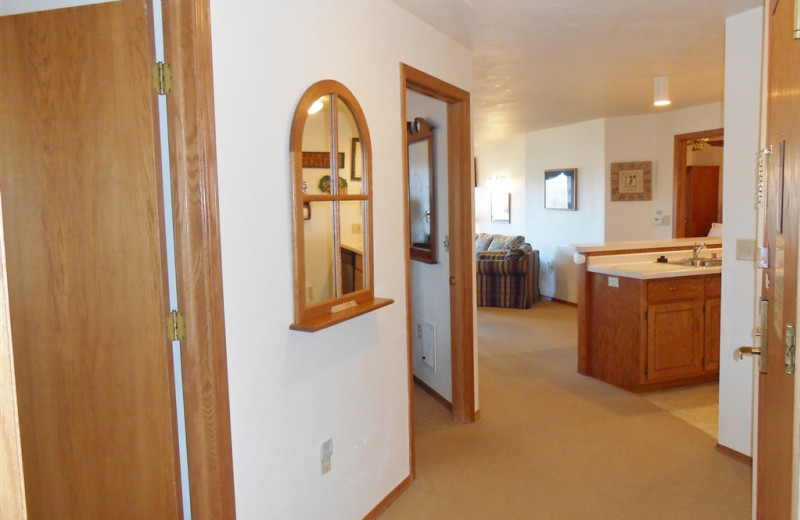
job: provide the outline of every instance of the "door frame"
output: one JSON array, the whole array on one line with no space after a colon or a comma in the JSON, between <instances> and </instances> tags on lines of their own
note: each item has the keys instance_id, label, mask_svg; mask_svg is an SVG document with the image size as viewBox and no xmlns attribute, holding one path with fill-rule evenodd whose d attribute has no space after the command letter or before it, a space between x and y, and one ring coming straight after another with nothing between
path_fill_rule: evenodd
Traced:
<instances>
[{"instance_id":1,"label":"door frame","mask_svg":"<svg viewBox=\"0 0 800 520\"><path fill-rule=\"evenodd\" d=\"M724 137L724 128L720 128L710 130L674 135L674 160L673 189L673 238L682 238L686 236L685 230L687 177L686 173L687 161L686 147L688 142L696 139L705 138L720 138Z\"/></svg>"},{"instance_id":2,"label":"door frame","mask_svg":"<svg viewBox=\"0 0 800 520\"><path fill-rule=\"evenodd\" d=\"M197 520L235 519L234 490L223 305L216 159L209 0L173 0L163 3L165 59L173 65L174 90L167 98L170 141L178 294L181 309L186 319L186 339L181 343L183 385L192 517ZM0 369L5 377L0 378L0 399L2 403L0 447L3 463L0 468L3 483L0 494L20 519L27 517L14 383L13 348L10 332L5 267L0 275Z\"/></svg>"},{"instance_id":3,"label":"door frame","mask_svg":"<svg viewBox=\"0 0 800 520\"><path fill-rule=\"evenodd\" d=\"M165 59L172 64L174 91L166 98L170 135L170 153L175 236L178 300L186 321L186 339L182 344L182 366L192 518L200 520L235 519L232 452L229 408L219 220L210 17L210 0L173 0L163 3Z\"/></svg>"},{"instance_id":4,"label":"door frame","mask_svg":"<svg viewBox=\"0 0 800 520\"><path fill-rule=\"evenodd\" d=\"M451 320L452 414L454 422L469 423L476 421L475 345L474 341L475 303L473 178L471 148L470 93L401 62L401 120L402 150L407 150L406 113L406 88L447 103L447 109L449 238L451 287L450 296ZM413 347L413 335L411 318L410 246L408 233L405 233L406 314L409 399L410 474L413 480L415 473ZM409 228L408 201L408 179L404 176L403 186L404 214L404 230ZM407 153L402 153L403 171L407 171Z\"/></svg>"}]
</instances>

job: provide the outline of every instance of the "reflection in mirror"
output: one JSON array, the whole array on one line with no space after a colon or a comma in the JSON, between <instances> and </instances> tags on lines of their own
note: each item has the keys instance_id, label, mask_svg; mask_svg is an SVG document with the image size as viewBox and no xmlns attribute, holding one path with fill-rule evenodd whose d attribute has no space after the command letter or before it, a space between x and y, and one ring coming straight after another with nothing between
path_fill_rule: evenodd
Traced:
<instances>
[{"instance_id":1,"label":"reflection in mirror","mask_svg":"<svg viewBox=\"0 0 800 520\"><path fill-rule=\"evenodd\" d=\"M302 157L303 181L307 194L311 188L312 192L318 192L321 179L326 176L330 180L330 162L331 140L330 131L331 109L331 96L326 95L317 99L309 110L303 134L302 148L303 152Z\"/></svg>"},{"instance_id":2,"label":"reflection in mirror","mask_svg":"<svg viewBox=\"0 0 800 520\"><path fill-rule=\"evenodd\" d=\"M429 263L436 263L436 226L435 189L436 183L434 149L434 126L421 117L407 123L408 159L408 210L409 214L410 254L411 259Z\"/></svg>"},{"instance_id":3,"label":"reflection in mirror","mask_svg":"<svg viewBox=\"0 0 800 520\"><path fill-rule=\"evenodd\" d=\"M344 201L339 204L340 210L340 241L342 291L343 294L351 293L365 288L367 284L364 274L364 259L363 236L364 223L363 218L363 206L361 201Z\"/></svg>"},{"instance_id":4,"label":"reflection in mirror","mask_svg":"<svg viewBox=\"0 0 800 520\"><path fill-rule=\"evenodd\" d=\"M314 201L309 203L311 218L303 221L304 230L305 274L305 295L307 303L312 304L333 298L335 285L333 252L334 248L334 240L332 224L333 208L333 202Z\"/></svg>"}]
</instances>

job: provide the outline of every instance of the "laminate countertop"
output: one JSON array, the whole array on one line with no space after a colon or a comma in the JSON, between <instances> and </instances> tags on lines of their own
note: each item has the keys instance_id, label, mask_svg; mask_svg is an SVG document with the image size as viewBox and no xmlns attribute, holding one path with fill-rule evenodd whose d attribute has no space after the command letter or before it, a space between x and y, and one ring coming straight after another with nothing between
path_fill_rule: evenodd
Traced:
<instances>
[{"instance_id":1,"label":"laminate countertop","mask_svg":"<svg viewBox=\"0 0 800 520\"><path fill-rule=\"evenodd\" d=\"M721 265L696 267L697 266L686 266L676 262L692 258L692 250L673 251L610 255L587 258L587 271L595 273L638 279L652 279L717 274L721 273ZM721 249L703 249L699 255L700 259L711 259L712 253L721 258ZM665 263L655 261L661 256L665 257L671 262Z\"/></svg>"}]
</instances>

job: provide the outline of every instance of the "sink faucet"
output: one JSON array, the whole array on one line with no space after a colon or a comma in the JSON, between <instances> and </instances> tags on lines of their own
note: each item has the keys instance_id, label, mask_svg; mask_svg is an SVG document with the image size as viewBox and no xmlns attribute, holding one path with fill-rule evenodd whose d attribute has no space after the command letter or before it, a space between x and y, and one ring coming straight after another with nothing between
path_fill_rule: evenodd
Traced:
<instances>
[{"instance_id":1,"label":"sink faucet","mask_svg":"<svg viewBox=\"0 0 800 520\"><path fill-rule=\"evenodd\" d=\"M705 242L698 242L700 243L695 243L693 247L693 260L697 260L698 258L699 253L701 250L706 248L706 246Z\"/></svg>"}]
</instances>

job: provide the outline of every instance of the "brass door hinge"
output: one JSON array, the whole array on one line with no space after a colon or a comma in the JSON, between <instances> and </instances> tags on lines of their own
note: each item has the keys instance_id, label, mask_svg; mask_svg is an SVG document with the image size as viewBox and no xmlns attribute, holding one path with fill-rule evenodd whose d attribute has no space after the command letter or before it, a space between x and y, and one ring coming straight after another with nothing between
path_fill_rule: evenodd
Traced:
<instances>
[{"instance_id":1,"label":"brass door hinge","mask_svg":"<svg viewBox=\"0 0 800 520\"><path fill-rule=\"evenodd\" d=\"M166 333L168 341L183 341L186 337L186 332L185 319L183 314L177 310L173 310L167 315L166 322Z\"/></svg>"},{"instance_id":2,"label":"brass door hinge","mask_svg":"<svg viewBox=\"0 0 800 520\"><path fill-rule=\"evenodd\" d=\"M171 65L163 62L156 62L151 65L151 85L153 90L156 94L163 95L169 94L171 92L173 83L172 78Z\"/></svg>"},{"instance_id":3,"label":"brass door hinge","mask_svg":"<svg viewBox=\"0 0 800 520\"><path fill-rule=\"evenodd\" d=\"M795 369L796 332L793 325L785 325L785 372L790 375L794 373Z\"/></svg>"}]
</instances>

